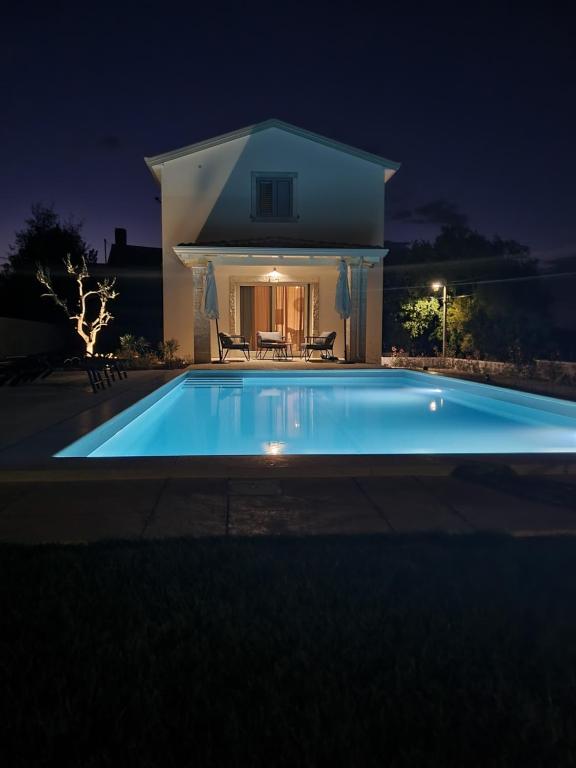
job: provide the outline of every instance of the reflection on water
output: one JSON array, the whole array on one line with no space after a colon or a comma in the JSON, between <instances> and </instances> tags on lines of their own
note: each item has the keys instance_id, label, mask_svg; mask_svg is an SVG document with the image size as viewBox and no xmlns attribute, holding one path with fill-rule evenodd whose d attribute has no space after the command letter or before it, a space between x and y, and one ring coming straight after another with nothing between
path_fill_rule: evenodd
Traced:
<instances>
[{"instance_id":1,"label":"reflection on water","mask_svg":"<svg viewBox=\"0 0 576 768\"><path fill-rule=\"evenodd\" d=\"M264 442L262 446L264 453L271 455L280 455L285 451L286 445L284 442L276 441Z\"/></svg>"},{"instance_id":2,"label":"reflection on water","mask_svg":"<svg viewBox=\"0 0 576 768\"><path fill-rule=\"evenodd\" d=\"M574 451L575 418L549 413L533 407L520 395L495 398L476 390L470 392L460 383L456 389L430 387L428 379L414 379L401 383L383 376L381 381L366 381L356 384L290 378L268 381L246 380L242 388L213 387L181 388L163 398L93 452L94 456L225 455L362 454L472 453Z\"/></svg>"}]
</instances>

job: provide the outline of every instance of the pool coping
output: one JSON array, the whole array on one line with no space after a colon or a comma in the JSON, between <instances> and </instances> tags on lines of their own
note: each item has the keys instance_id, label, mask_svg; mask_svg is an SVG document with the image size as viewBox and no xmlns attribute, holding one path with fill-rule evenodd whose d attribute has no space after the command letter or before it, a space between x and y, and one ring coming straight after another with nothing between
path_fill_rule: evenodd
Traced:
<instances>
[{"instance_id":1,"label":"pool coping","mask_svg":"<svg viewBox=\"0 0 576 768\"><path fill-rule=\"evenodd\" d=\"M520 475L541 476L576 476L576 454L532 454L400 455L342 454L335 455L249 456L102 458L97 459L79 458L52 458L36 464L0 467L0 482L54 482L110 480L195 478L264 478L402 476L449 476L458 468L466 467L488 472L506 468Z\"/></svg>"}]
</instances>

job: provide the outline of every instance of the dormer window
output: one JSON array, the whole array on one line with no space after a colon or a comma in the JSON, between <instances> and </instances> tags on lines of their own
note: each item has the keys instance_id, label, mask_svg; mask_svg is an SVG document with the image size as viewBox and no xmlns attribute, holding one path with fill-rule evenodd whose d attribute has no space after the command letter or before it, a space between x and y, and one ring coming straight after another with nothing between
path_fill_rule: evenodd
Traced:
<instances>
[{"instance_id":1,"label":"dormer window","mask_svg":"<svg viewBox=\"0 0 576 768\"><path fill-rule=\"evenodd\" d=\"M252 176L252 220L258 221L283 222L296 221L294 194L295 181L298 174L282 172L274 173L267 172L258 173L254 172Z\"/></svg>"}]
</instances>

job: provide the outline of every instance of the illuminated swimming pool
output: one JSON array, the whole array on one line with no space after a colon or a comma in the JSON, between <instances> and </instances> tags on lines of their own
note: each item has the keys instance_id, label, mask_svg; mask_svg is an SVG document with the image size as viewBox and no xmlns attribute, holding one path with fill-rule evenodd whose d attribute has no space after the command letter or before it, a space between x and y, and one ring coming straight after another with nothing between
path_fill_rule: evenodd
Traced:
<instances>
[{"instance_id":1,"label":"illuminated swimming pool","mask_svg":"<svg viewBox=\"0 0 576 768\"><path fill-rule=\"evenodd\" d=\"M225 370L221 372L201 371L182 375L58 453L59 457L103 457L316 454L455 454L576 452L576 403L423 373L400 370L333 370L291 373Z\"/></svg>"}]
</instances>

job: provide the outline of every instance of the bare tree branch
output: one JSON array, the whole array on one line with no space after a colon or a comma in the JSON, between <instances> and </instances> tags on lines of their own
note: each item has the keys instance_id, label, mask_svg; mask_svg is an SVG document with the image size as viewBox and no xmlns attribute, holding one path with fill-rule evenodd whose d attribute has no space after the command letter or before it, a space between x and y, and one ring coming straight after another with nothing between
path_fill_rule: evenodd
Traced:
<instances>
[{"instance_id":1,"label":"bare tree branch","mask_svg":"<svg viewBox=\"0 0 576 768\"><path fill-rule=\"evenodd\" d=\"M51 277L49 269L41 265L37 265L37 271L36 276L40 283L47 289L46 293L40 294L44 297L52 298L57 305L61 307L69 318L71 318L70 312L66 302L58 297L53 288L51 282Z\"/></svg>"},{"instance_id":2,"label":"bare tree branch","mask_svg":"<svg viewBox=\"0 0 576 768\"><path fill-rule=\"evenodd\" d=\"M75 322L77 334L83 339L86 346L86 353L92 356L98 334L114 317L107 308L108 302L114 300L120 294L114 289L116 278L110 279L106 278L102 281L97 281L97 289L86 290L85 282L90 276L84 256L81 257L81 263L77 266L72 263L69 253L64 260L67 274L76 280L78 296L76 314L71 314L66 302L57 295L53 287L49 270L41 265L37 266L36 276L39 281L48 291L41 296L50 298L63 309L69 319ZM91 297L98 297L99 301L96 317L90 321L87 300Z\"/></svg>"}]
</instances>

